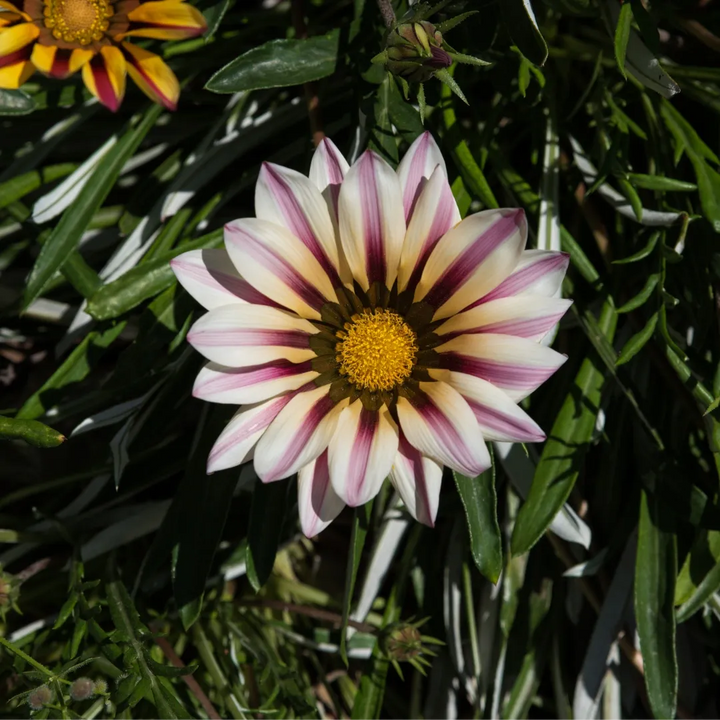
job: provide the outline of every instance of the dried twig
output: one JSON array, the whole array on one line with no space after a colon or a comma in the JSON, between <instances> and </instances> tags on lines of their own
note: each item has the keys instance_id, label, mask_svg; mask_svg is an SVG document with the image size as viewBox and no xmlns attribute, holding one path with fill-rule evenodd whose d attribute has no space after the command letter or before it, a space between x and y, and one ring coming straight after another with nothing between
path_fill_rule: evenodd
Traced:
<instances>
[{"instance_id":1,"label":"dried twig","mask_svg":"<svg viewBox=\"0 0 720 720\"><path fill-rule=\"evenodd\" d=\"M390 0L376 0L385 25L389 28L393 27L396 23L396 17Z\"/></svg>"}]
</instances>

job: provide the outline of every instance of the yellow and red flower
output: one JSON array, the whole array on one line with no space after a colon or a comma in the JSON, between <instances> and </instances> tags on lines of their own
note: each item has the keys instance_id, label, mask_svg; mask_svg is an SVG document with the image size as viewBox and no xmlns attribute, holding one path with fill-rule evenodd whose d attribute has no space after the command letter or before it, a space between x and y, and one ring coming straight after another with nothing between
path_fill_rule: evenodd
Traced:
<instances>
[{"instance_id":1,"label":"yellow and red flower","mask_svg":"<svg viewBox=\"0 0 720 720\"><path fill-rule=\"evenodd\" d=\"M201 12L181 0L17 0L12 3L7 0L0 0L0 88L17 89L37 70L49 76L62 79L80 70L87 89L112 111L118 110L124 96L127 74L154 101L174 111L179 95L179 83L173 72L158 55L130 43L126 39L134 37L168 40L189 38L202 34L207 27Z\"/></svg>"}]
</instances>

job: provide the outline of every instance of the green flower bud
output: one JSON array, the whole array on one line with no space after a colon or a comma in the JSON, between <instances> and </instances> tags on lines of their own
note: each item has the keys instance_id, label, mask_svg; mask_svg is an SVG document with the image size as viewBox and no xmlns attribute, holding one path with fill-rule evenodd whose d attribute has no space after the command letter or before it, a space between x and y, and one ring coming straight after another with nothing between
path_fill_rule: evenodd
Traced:
<instances>
[{"instance_id":1,"label":"green flower bud","mask_svg":"<svg viewBox=\"0 0 720 720\"><path fill-rule=\"evenodd\" d=\"M90 679L86 677L82 677L75 680L70 687L70 695L73 700L80 701L90 698L95 694L96 688L95 683Z\"/></svg>"},{"instance_id":2,"label":"green flower bud","mask_svg":"<svg viewBox=\"0 0 720 720\"><path fill-rule=\"evenodd\" d=\"M406 662L422 654L423 650L422 640L422 636L418 628L413 625L407 625L399 624L389 628L390 632L384 636L383 649L390 659L396 660L402 662Z\"/></svg>"},{"instance_id":3,"label":"green flower bud","mask_svg":"<svg viewBox=\"0 0 720 720\"><path fill-rule=\"evenodd\" d=\"M18 611L17 602L20 594L19 589L20 584L14 576L8 573L2 572L2 566L0 566L0 619L4 620L7 613L11 608Z\"/></svg>"},{"instance_id":4,"label":"green flower bud","mask_svg":"<svg viewBox=\"0 0 720 720\"><path fill-rule=\"evenodd\" d=\"M43 685L30 692L27 698L27 702L30 708L35 711L40 710L46 705L53 701L53 692L47 685Z\"/></svg>"},{"instance_id":5,"label":"green flower bud","mask_svg":"<svg viewBox=\"0 0 720 720\"><path fill-rule=\"evenodd\" d=\"M386 44L387 48L385 53L387 69L394 74L403 78L409 82L424 82L433 77L436 71L449 67L452 63L452 58L442 47L442 34L430 23L426 21L400 24L390 32Z\"/></svg>"},{"instance_id":6,"label":"green flower bud","mask_svg":"<svg viewBox=\"0 0 720 720\"><path fill-rule=\"evenodd\" d=\"M96 694L105 695L108 691L108 685L106 680L102 679L97 679L94 684L94 691Z\"/></svg>"}]
</instances>

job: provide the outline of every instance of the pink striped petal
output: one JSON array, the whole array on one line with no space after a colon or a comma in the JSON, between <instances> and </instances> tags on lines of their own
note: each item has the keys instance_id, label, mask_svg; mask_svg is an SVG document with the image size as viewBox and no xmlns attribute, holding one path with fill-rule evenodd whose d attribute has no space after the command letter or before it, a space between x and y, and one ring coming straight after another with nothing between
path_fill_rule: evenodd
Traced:
<instances>
[{"instance_id":1,"label":"pink striped petal","mask_svg":"<svg viewBox=\"0 0 720 720\"><path fill-rule=\"evenodd\" d=\"M397 269L406 229L401 207L401 191L397 176L387 163L372 151L366 151L350 169L341 187L339 202L339 224L342 247L354 278L366 291L373 282L380 282L391 288L396 278Z\"/></svg>"},{"instance_id":2,"label":"pink striped petal","mask_svg":"<svg viewBox=\"0 0 720 720\"><path fill-rule=\"evenodd\" d=\"M524 211L520 209L485 210L466 218L441 238L430 255L415 293L415 301L424 300L436 309L435 319L443 319L463 310L496 287L514 270L524 248L527 236L527 225Z\"/></svg>"},{"instance_id":3,"label":"pink striped petal","mask_svg":"<svg viewBox=\"0 0 720 720\"><path fill-rule=\"evenodd\" d=\"M334 286L341 284L338 274L339 265L338 250L334 228L325 202L321 194L313 182L303 175L295 171L281 166L265 162L262 166L256 186L255 203L256 217L282 225L299 238L312 254L327 274Z\"/></svg>"},{"instance_id":4,"label":"pink striped petal","mask_svg":"<svg viewBox=\"0 0 720 720\"><path fill-rule=\"evenodd\" d=\"M569 264L569 254L559 252L533 249L523 252L517 265L511 274L501 283L483 297L473 303L473 306L501 298L518 295L541 295L547 297L557 296Z\"/></svg>"},{"instance_id":5,"label":"pink striped petal","mask_svg":"<svg viewBox=\"0 0 720 720\"><path fill-rule=\"evenodd\" d=\"M295 236L282 226L260 219L248 218L234 221L225 226L225 243L231 259L237 268L242 268L243 275L254 288L288 309L293 310L302 317L316 320L320 319L320 310L327 301L336 302L337 298L329 277L307 247Z\"/></svg>"},{"instance_id":6,"label":"pink striped petal","mask_svg":"<svg viewBox=\"0 0 720 720\"><path fill-rule=\"evenodd\" d=\"M406 222L409 222L416 203L425 184L439 165L447 178L447 172L446 165L441 152L430 132L425 131L412 144L398 166L397 173L401 183L403 204Z\"/></svg>"},{"instance_id":7,"label":"pink striped petal","mask_svg":"<svg viewBox=\"0 0 720 720\"><path fill-rule=\"evenodd\" d=\"M478 377L459 372L451 372L443 370L430 370L430 376L437 380L447 382L463 396L472 410L485 440L505 442L540 442L545 440L546 435L530 416L510 399L505 392L489 382Z\"/></svg>"},{"instance_id":8,"label":"pink striped petal","mask_svg":"<svg viewBox=\"0 0 720 720\"><path fill-rule=\"evenodd\" d=\"M326 449L320 456L303 467L298 472L298 508L302 531L309 538L315 537L331 523L339 514L345 506L344 502L337 496L330 481L328 452Z\"/></svg>"},{"instance_id":9,"label":"pink striped petal","mask_svg":"<svg viewBox=\"0 0 720 720\"><path fill-rule=\"evenodd\" d=\"M401 255L398 273L398 288L401 292L407 287L413 288L417 285L430 254L441 237L460 221L460 215L445 174L441 167L437 167L419 195L413 214L409 222Z\"/></svg>"},{"instance_id":10,"label":"pink striped petal","mask_svg":"<svg viewBox=\"0 0 720 720\"><path fill-rule=\"evenodd\" d=\"M336 432L329 445L329 458L331 481L336 493L344 502L352 507L363 505L377 495L392 466L398 447L398 429L387 408L383 406L379 411L367 410L359 399L343 410L339 418Z\"/></svg>"},{"instance_id":11,"label":"pink striped petal","mask_svg":"<svg viewBox=\"0 0 720 720\"><path fill-rule=\"evenodd\" d=\"M464 334L488 333L511 335L539 341L554 327L572 304L571 300L532 295L523 295L497 299L480 305L451 317L435 331L445 342Z\"/></svg>"},{"instance_id":12,"label":"pink striped petal","mask_svg":"<svg viewBox=\"0 0 720 720\"><path fill-rule=\"evenodd\" d=\"M273 301L259 292L240 276L225 249L205 249L191 251L181 254L170 261L171 267L179 282L192 297L209 310L230 304L251 303L260 305L277 306Z\"/></svg>"},{"instance_id":13,"label":"pink striped petal","mask_svg":"<svg viewBox=\"0 0 720 720\"><path fill-rule=\"evenodd\" d=\"M468 404L456 390L444 382L428 382L419 384L420 391L411 400L401 396L396 407L402 431L411 445L434 460L468 476L474 477L490 467L491 461L480 430L473 413Z\"/></svg>"},{"instance_id":14,"label":"pink striped petal","mask_svg":"<svg viewBox=\"0 0 720 720\"><path fill-rule=\"evenodd\" d=\"M279 413L292 398L293 394L288 394L273 398L262 403L242 408L236 413L215 442L208 458L207 467L208 474L237 466L249 460L252 456L255 445L266 429Z\"/></svg>"},{"instance_id":15,"label":"pink striped petal","mask_svg":"<svg viewBox=\"0 0 720 720\"><path fill-rule=\"evenodd\" d=\"M295 364L287 360L276 360L260 365L237 368L228 367L211 362L206 365L197 376L193 390L193 396L206 401L227 404L241 405L259 402L296 389L318 377L319 373L312 370L310 361Z\"/></svg>"},{"instance_id":16,"label":"pink striped petal","mask_svg":"<svg viewBox=\"0 0 720 720\"><path fill-rule=\"evenodd\" d=\"M309 178L317 187L325 199L332 219L337 224L340 188L345 176L348 172L349 166L346 160L332 141L325 137L314 152L310 167Z\"/></svg>"},{"instance_id":17,"label":"pink striped petal","mask_svg":"<svg viewBox=\"0 0 720 720\"><path fill-rule=\"evenodd\" d=\"M500 388L516 403L526 397L557 371L567 358L556 351L526 339L507 335L478 334L460 336L436 348L440 358L440 368L470 374L485 380Z\"/></svg>"},{"instance_id":18,"label":"pink striped petal","mask_svg":"<svg viewBox=\"0 0 720 720\"><path fill-rule=\"evenodd\" d=\"M226 306L214 309L200 318L193 326L187 336L188 341L209 360L230 367L245 367L282 359L297 363L312 359L316 355L310 348L310 337L318 332L317 328L307 321L275 308L256 305L245 304Z\"/></svg>"},{"instance_id":19,"label":"pink striped petal","mask_svg":"<svg viewBox=\"0 0 720 720\"><path fill-rule=\"evenodd\" d=\"M329 384L296 395L280 413L267 430L256 446L254 462L255 470L263 482L271 482L288 477L321 455L328 445L335 431L339 415L349 402L345 399L336 404L329 395Z\"/></svg>"},{"instance_id":20,"label":"pink striped petal","mask_svg":"<svg viewBox=\"0 0 720 720\"><path fill-rule=\"evenodd\" d=\"M439 500L443 471L442 466L430 458L423 455L407 441L405 437L401 432L399 442L399 449L389 476L390 481L398 492L408 512L418 521L430 527L434 527L439 504Z\"/></svg>"}]
</instances>

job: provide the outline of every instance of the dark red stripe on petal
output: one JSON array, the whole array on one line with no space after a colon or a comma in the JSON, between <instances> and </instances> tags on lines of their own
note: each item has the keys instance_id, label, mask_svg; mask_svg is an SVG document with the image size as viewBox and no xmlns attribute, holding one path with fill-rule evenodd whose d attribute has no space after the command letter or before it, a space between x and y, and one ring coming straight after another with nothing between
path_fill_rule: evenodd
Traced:
<instances>
[{"instance_id":1,"label":"dark red stripe on petal","mask_svg":"<svg viewBox=\"0 0 720 720\"><path fill-rule=\"evenodd\" d=\"M0 56L0 68L12 65L21 62L29 60L32 52L32 43L20 49L4 56Z\"/></svg>"},{"instance_id":2,"label":"dark red stripe on petal","mask_svg":"<svg viewBox=\"0 0 720 720\"><path fill-rule=\"evenodd\" d=\"M138 22L132 21L127 32L131 32L135 30L149 29L153 29L177 31L181 31L186 34L185 37L190 38L202 35L205 31L206 27L186 26L159 23L143 22Z\"/></svg>"},{"instance_id":3,"label":"dark red stripe on petal","mask_svg":"<svg viewBox=\"0 0 720 720\"><path fill-rule=\"evenodd\" d=\"M479 403L469 398L465 397L481 427L487 428L502 436L509 438L516 442L542 442L546 436L536 427L532 424L515 417L509 416L494 408Z\"/></svg>"},{"instance_id":4,"label":"dark red stripe on petal","mask_svg":"<svg viewBox=\"0 0 720 720\"><path fill-rule=\"evenodd\" d=\"M363 495L362 489L367 477L367 472L373 440L379 424L379 412L368 410L363 406L360 413L357 431L348 464L348 476L346 480L347 504L354 508L359 504Z\"/></svg>"},{"instance_id":5,"label":"dark red stripe on petal","mask_svg":"<svg viewBox=\"0 0 720 720\"><path fill-rule=\"evenodd\" d=\"M72 51L60 48L57 48L50 71L50 75L55 78L62 79L70 75L70 59Z\"/></svg>"},{"instance_id":6,"label":"dark red stripe on petal","mask_svg":"<svg viewBox=\"0 0 720 720\"><path fill-rule=\"evenodd\" d=\"M524 391L530 388L534 389L544 382L555 372L556 368L551 367L510 365L506 363L472 357L452 352L439 354L440 366L444 369L461 372L481 378L501 388L513 390Z\"/></svg>"},{"instance_id":7,"label":"dark red stripe on petal","mask_svg":"<svg viewBox=\"0 0 720 720\"><path fill-rule=\"evenodd\" d=\"M287 360L281 359L260 365L238 368L226 368L220 375L212 376L210 380L195 388L195 392L202 390L203 395L210 393L219 393L248 387L290 376L301 374L312 371L311 361L294 364Z\"/></svg>"},{"instance_id":8,"label":"dark red stripe on petal","mask_svg":"<svg viewBox=\"0 0 720 720\"><path fill-rule=\"evenodd\" d=\"M277 346L304 349L309 347L310 335L300 330L264 330L248 328L209 331L201 330L188 333L187 338L192 345L198 344L203 347L224 347Z\"/></svg>"},{"instance_id":9,"label":"dark red stripe on petal","mask_svg":"<svg viewBox=\"0 0 720 720\"><path fill-rule=\"evenodd\" d=\"M144 81L155 95L168 110L173 111L177 110L177 103L166 96L153 79L144 69L141 63L128 51L122 48L123 53L127 62L131 64L136 71L141 75Z\"/></svg>"},{"instance_id":10,"label":"dark red stripe on petal","mask_svg":"<svg viewBox=\"0 0 720 720\"><path fill-rule=\"evenodd\" d=\"M384 241L382 229L380 200L376 181L375 164L378 160L374 154L368 151L363 156L360 161L360 202L363 213L363 218L366 259L366 269L369 283L377 282L386 283L386 261L384 249Z\"/></svg>"},{"instance_id":11,"label":"dark red stripe on petal","mask_svg":"<svg viewBox=\"0 0 720 720\"><path fill-rule=\"evenodd\" d=\"M99 100L112 111L115 112L120 108L120 100L115 92L108 72L102 56L98 54L89 62L91 67Z\"/></svg>"},{"instance_id":12,"label":"dark red stripe on petal","mask_svg":"<svg viewBox=\"0 0 720 720\"><path fill-rule=\"evenodd\" d=\"M427 479L422 454L408 442L403 433L400 433L399 442L399 453L404 457L407 464L411 467L414 478L415 494L415 510L418 521L431 527L434 527L434 519L431 514L431 503L427 486Z\"/></svg>"}]
</instances>

